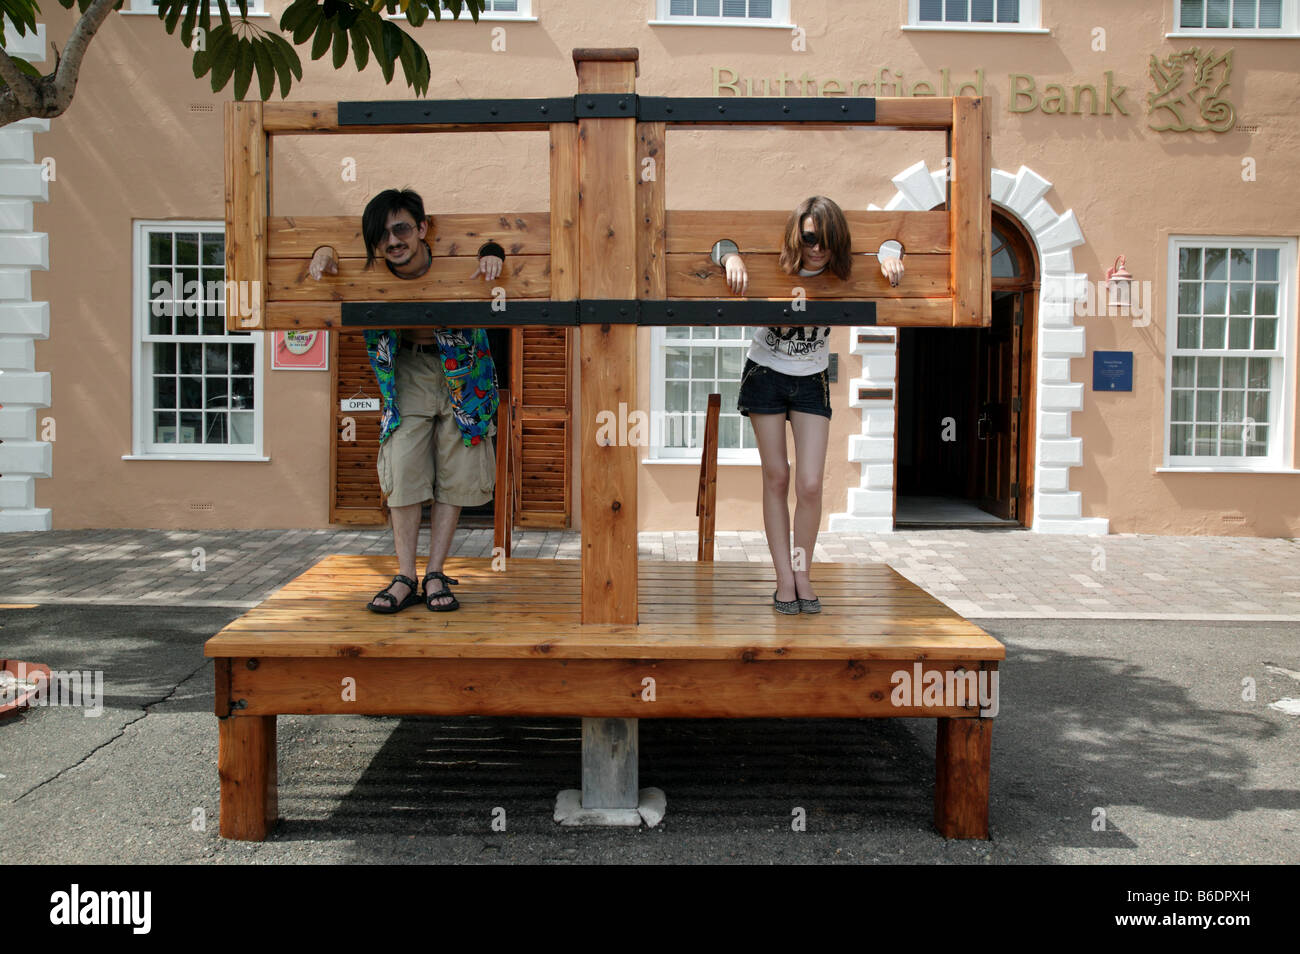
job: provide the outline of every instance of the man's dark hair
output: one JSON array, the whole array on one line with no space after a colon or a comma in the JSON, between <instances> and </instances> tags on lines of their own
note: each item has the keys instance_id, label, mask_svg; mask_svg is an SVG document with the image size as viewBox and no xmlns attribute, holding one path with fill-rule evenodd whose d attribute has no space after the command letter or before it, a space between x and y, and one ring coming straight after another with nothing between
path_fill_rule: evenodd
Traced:
<instances>
[{"instance_id":1,"label":"man's dark hair","mask_svg":"<svg viewBox=\"0 0 1300 954\"><path fill-rule=\"evenodd\" d=\"M426 220L423 200L419 194L409 188L399 189L390 189L383 191L370 200L362 215L362 231L367 253L366 268L370 268L376 259L375 248L383 243L387 236L387 222L390 215L398 210L404 210L410 213L417 227Z\"/></svg>"}]
</instances>

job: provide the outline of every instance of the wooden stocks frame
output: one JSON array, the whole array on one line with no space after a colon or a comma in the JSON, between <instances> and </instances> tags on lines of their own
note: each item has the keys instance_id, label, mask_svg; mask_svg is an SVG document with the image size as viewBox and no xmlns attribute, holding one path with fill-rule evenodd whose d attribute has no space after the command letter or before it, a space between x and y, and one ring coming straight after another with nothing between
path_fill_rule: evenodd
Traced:
<instances>
[{"instance_id":1,"label":"wooden stocks frame","mask_svg":"<svg viewBox=\"0 0 1300 954\"><path fill-rule=\"evenodd\" d=\"M570 100L479 100L372 103L226 103L225 125L227 325L232 330L430 326L580 326L582 473L582 622L637 622L637 473L635 448L596 445L596 411L635 403L637 325L794 323L948 327L988 326L991 313L989 238L991 230L989 119L981 98L639 99L636 93L638 53L635 49L574 50L578 93ZM847 211L855 253L873 252L884 239L898 238L907 250L907 277L894 289L875 269L858 269L849 281L803 277L807 308L792 316L790 281L775 262L787 211L668 211L665 206L667 128L672 125L724 126L738 123L790 126L865 125L946 132L951 157L947 207L939 211ZM366 269L358 216L272 216L271 174L274 140L285 135L452 132L533 129L550 134L550 209L546 212L437 215L433 266L421 279L395 283L384 269ZM505 290L505 308L493 308L492 290L472 278L463 253L476 249L479 235L495 236L511 253L497 287ZM748 254L749 297L729 296L723 276L707 257L715 239L726 236ZM340 250L340 273L317 283L306 276L312 252L325 243Z\"/></svg>"}]
</instances>

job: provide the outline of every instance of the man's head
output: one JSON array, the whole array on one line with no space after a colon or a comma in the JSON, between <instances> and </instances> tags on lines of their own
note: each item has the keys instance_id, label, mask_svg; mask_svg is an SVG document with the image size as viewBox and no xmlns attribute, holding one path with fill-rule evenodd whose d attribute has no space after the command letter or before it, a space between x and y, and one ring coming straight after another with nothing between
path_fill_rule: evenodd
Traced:
<instances>
[{"instance_id":1,"label":"man's head","mask_svg":"<svg viewBox=\"0 0 1300 954\"><path fill-rule=\"evenodd\" d=\"M421 242L427 234L428 224L421 195L410 189L390 189L377 194L367 205L362 216L362 231L367 250L366 268L370 268L377 257L384 257L391 265L399 267L409 262L417 253Z\"/></svg>"}]
</instances>

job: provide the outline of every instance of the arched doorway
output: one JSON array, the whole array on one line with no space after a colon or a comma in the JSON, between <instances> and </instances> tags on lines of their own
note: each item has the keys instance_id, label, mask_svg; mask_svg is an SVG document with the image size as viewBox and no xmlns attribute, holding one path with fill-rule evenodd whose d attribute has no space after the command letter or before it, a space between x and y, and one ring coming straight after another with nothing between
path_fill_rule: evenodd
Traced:
<instances>
[{"instance_id":1,"label":"arched doorway","mask_svg":"<svg viewBox=\"0 0 1300 954\"><path fill-rule=\"evenodd\" d=\"M992 323L982 329L903 328L898 331L898 399L896 403L895 528L953 526L1017 528L1032 525L1034 386L1034 320L1039 271L1033 243L1013 218L994 208L991 245Z\"/></svg>"}]
</instances>

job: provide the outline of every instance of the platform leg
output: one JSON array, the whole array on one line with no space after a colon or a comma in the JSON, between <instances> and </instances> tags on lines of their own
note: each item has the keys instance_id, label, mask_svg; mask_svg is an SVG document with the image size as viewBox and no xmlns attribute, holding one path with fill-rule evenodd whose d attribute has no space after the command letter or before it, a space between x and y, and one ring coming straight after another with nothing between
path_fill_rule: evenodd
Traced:
<instances>
[{"instance_id":1,"label":"platform leg","mask_svg":"<svg viewBox=\"0 0 1300 954\"><path fill-rule=\"evenodd\" d=\"M666 807L666 796L657 788L639 789L639 720L628 718L583 718L582 723L582 788L559 792L554 816L556 821L569 826L639 826L643 821L652 828L663 817Z\"/></svg>"},{"instance_id":2,"label":"platform leg","mask_svg":"<svg viewBox=\"0 0 1300 954\"><path fill-rule=\"evenodd\" d=\"M599 718L583 718L582 723L582 807L587 808L614 809L636 809L638 804L639 778L639 722L635 719Z\"/></svg>"},{"instance_id":3,"label":"platform leg","mask_svg":"<svg viewBox=\"0 0 1300 954\"><path fill-rule=\"evenodd\" d=\"M940 718L938 722L936 753L936 776L934 821L937 829L945 838L964 839L988 839L988 806L992 719Z\"/></svg>"},{"instance_id":4,"label":"platform leg","mask_svg":"<svg viewBox=\"0 0 1300 954\"><path fill-rule=\"evenodd\" d=\"M278 817L276 726L276 715L266 716L232 716L219 719L220 834L226 838L251 841L263 841Z\"/></svg>"}]
</instances>

